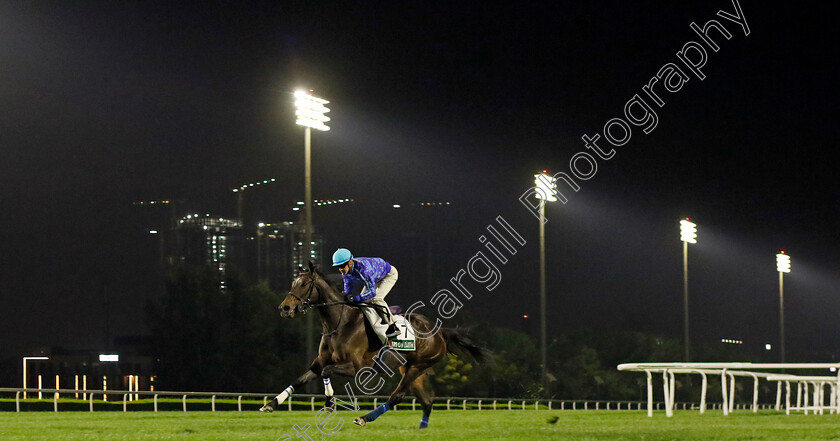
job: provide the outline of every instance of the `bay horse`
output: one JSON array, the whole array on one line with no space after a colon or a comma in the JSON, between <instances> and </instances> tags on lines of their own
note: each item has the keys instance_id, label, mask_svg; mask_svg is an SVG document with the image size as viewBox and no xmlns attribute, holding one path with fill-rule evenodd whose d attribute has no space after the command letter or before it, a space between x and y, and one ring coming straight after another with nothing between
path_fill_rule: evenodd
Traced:
<instances>
[{"instance_id":1,"label":"bay horse","mask_svg":"<svg viewBox=\"0 0 840 441\"><path fill-rule=\"evenodd\" d=\"M319 377L323 378L328 407L336 408L330 378L334 375L353 377L362 370L369 372L374 371L398 367L402 377L386 403L354 421L358 425L364 426L401 402L409 390L419 400L422 407L421 429L427 428L433 400L423 385L423 374L454 348L467 352L478 361L483 361L483 350L456 329L439 327L439 332L434 332L431 322L421 314L412 313L408 317L417 337L414 352L398 352L383 345L366 321L357 304L346 303L343 295L331 286L310 262L308 271L301 268L298 277L278 308L284 318L291 318L314 307L319 313L323 331L317 356L306 371L291 385L259 410L269 412L277 408L298 388Z\"/></svg>"}]
</instances>

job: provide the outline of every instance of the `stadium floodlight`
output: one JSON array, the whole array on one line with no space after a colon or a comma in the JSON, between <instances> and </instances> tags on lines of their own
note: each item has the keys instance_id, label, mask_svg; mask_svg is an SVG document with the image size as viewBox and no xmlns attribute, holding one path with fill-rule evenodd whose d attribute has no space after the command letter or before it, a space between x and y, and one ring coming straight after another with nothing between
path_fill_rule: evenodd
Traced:
<instances>
[{"instance_id":1,"label":"stadium floodlight","mask_svg":"<svg viewBox=\"0 0 840 441\"><path fill-rule=\"evenodd\" d=\"M543 393L548 397L547 362L546 297L546 270L545 247L545 208L546 202L552 202L557 201L556 180L550 175L548 175L546 170L542 170L542 173L534 174L534 182L537 190L536 197L542 200L539 207L540 211L539 233L540 239L540 330L541 339L540 342L541 364L541 383L543 387Z\"/></svg>"},{"instance_id":2,"label":"stadium floodlight","mask_svg":"<svg viewBox=\"0 0 840 441\"><path fill-rule=\"evenodd\" d=\"M297 119L296 124L322 131L327 131L331 129L325 123L331 120L325 114L331 111L325 106L330 101L316 97L304 91L296 91L294 95L296 99L295 102Z\"/></svg>"},{"instance_id":3,"label":"stadium floodlight","mask_svg":"<svg viewBox=\"0 0 840 441\"><path fill-rule=\"evenodd\" d=\"M680 221L680 225L681 241L689 243L696 244L697 235L697 231L696 224L689 221L689 218L684 218L686 219Z\"/></svg>"},{"instance_id":4,"label":"stadium floodlight","mask_svg":"<svg viewBox=\"0 0 840 441\"><path fill-rule=\"evenodd\" d=\"M691 220L687 217L680 221L680 239L683 243L683 260L684 278L683 282L684 306L684 361L687 362L690 360L689 312L688 277L688 243L697 244L697 225L689 221Z\"/></svg>"},{"instance_id":5,"label":"stadium floodlight","mask_svg":"<svg viewBox=\"0 0 840 441\"><path fill-rule=\"evenodd\" d=\"M311 180L311 129L322 131L331 130L326 124L331 119L325 115L331 110L326 107L329 101L315 96L302 90L294 92L297 124L305 127L305 168L304 173L305 187L304 204L305 226L304 230L305 244L301 260L302 264L312 256L312 250L311 246L313 229L312 208L313 202ZM314 348L315 342L313 337L314 331L314 314L306 315L305 343L307 360L315 357Z\"/></svg>"},{"instance_id":6,"label":"stadium floodlight","mask_svg":"<svg viewBox=\"0 0 840 441\"><path fill-rule=\"evenodd\" d=\"M534 174L535 180L535 186L537 190L536 197L539 199L544 199L549 202L557 201L556 194L557 194L556 185L556 179L545 173Z\"/></svg>"},{"instance_id":7,"label":"stadium floodlight","mask_svg":"<svg viewBox=\"0 0 840 441\"><path fill-rule=\"evenodd\" d=\"M777 271L781 273L789 273L791 270L791 259L789 255L785 254L784 251L780 251L780 253L776 255Z\"/></svg>"},{"instance_id":8,"label":"stadium floodlight","mask_svg":"<svg viewBox=\"0 0 840 441\"><path fill-rule=\"evenodd\" d=\"M785 343L784 320L784 301L783 278L783 274L791 272L791 259L789 255L785 254L785 250L781 250L776 256L777 270L779 274L779 318L780 340L780 359L783 364L785 361Z\"/></svg>"},{"instance_id":9,"label":"stadium floodlight","mask_svg":"<svg viewBox=\"0 0 840 441\"><path fill-rule=\"evenodd\" d=\"M50 357L42 356L33 356L31 357L22 357L23 373L23 377L22 386L25 390L27 387L27 360L48 360ZM26 390L23 393L23 399L26 399Z\"/></svg>"}]
</instances>

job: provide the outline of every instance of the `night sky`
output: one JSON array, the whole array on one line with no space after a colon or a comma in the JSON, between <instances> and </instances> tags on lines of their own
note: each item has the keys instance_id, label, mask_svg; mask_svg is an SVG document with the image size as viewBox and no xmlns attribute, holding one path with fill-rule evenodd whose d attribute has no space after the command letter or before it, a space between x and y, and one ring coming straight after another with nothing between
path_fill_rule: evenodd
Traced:
<instances>
[{"instance_id":1,"label":"night sky","mask_svg":"<svg viewBox=\"0 0 840 441\"><path fill-rule=\"evenodd\" d=\"M715 13L736 11L730 2L381 2L368 4L313 2L0 2L0 290L0 357L17 357L40 346L95 350L103 345L107 301L113 336L144 334L143 304L160 291L149 213L131 204L140 200L179 199L178 211L234 216L234 186L273 177L278 181L246 195L246 222L298 220L290 209L303 196L303 129L294 124L293 91L305 87L330 100L332 131L313 134L313 197L356 199L353 207L315 209L315 224L333 247L348 246L358 255L382 256L400 268L400 282L387 300L392 303L426 302L483 247L478 236L501 214L528 242L500 268L502 283L490 293L471 281L474 295L464 306L471 313L520 330L522 313L538 317L538 223L518 200L538 171L569 172L569 158L588 150L580 137L600 133L599 147L616 150L576 192L564 189L569 202L546 206L549 328L552 333L585 325L617 331L635 330L682 337L682 249L677 221L687 216L698 224L699 239L688 251L693 340L741 339L749 350L778 342L778 281L774 255L782 248L792 256L793 271L785 277L787 352L790 361L828 361L840 357L838 220L840 199L836 154L837 34L827 5L740 2L750 32ZM625 103L637 94L653 107L658 123L648 134L634 124L627 144L614 148L603 138L604 123L624 116ZM701 81L676 55L688 41L701 41L688 25L717 19L733 36L728 40L711 30L720 51L709 50ZM656 85L665 106L657 107L642 89L669 62L684 68L688 80L673 94ZM389 207L426 201L451 201L451 207L418 217Z\"/></svg>"}]
</instances>

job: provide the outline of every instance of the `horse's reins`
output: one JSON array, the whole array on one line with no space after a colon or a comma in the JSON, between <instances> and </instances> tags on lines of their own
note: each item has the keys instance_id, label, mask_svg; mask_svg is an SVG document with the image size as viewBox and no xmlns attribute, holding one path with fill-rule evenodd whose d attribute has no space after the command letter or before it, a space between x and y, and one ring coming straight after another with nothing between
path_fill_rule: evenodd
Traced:
<instances>
[{"instance_id":1,"label":"horse's reins","mask_svg":"<svg viewBox=\"0 0 840 441\"><path fill-rule=\"evenodd\" d=\"M374 309L385 310L384 306L371 303L364 303L360 302L358 303L343 301L326 302L316 303L310 303L310 299L315 286L315 282L310 280L310 287L307 292L307 295L305 300L291 292L287 293L302 303L299 307L302 313L306 314L307 310L314 307L319 306L347 305L361 309L361 307L370 307ZM343 318L343 314L344 310L342 309L338 322L332 331L325 333L325 336L336 332L340 326Z\"/></svg>"}]
</instances>

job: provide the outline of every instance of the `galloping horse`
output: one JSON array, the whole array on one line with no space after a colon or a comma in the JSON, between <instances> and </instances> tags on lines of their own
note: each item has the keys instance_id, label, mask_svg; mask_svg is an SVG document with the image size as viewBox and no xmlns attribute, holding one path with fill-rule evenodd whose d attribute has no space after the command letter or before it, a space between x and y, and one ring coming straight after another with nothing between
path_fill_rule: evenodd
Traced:
<instances>
[{"instance_id":1,"label":"galloping horse","mask_svg":"<svg viewBox=\"0 0 840 441\"><path fill-rule=\"evenodd\" d=\"M434 333L430 321L419 314L410 314L410 321L417 336L415 351L397 353L392 350L383 351L381 341L365 324L365 319L358 306L347 303L342 295L329 284L310 262L308 272L300 267L300 273L279 307L282 317L291 318L311 307L317 308L323 327L323 332L317 356L308 369L290 386L260 410L269 412L280 406L296 389L318 377L323 379L326 391L328 407L335 405L330 379L334 374L351 377L364 368L383 369L382 364L391 368L399 366L403 377L385 404L365 415L354 420L357 425L364 425L400 403L409 389L420 401L423 412L420 427L426 429L433 399L423 388L423 374L444 357L452 346L468 351L478 362L483 359L482 350L455 329L443 328ZM378 354L381 359L375 360Z\"/></svg>"}]
</instances>

